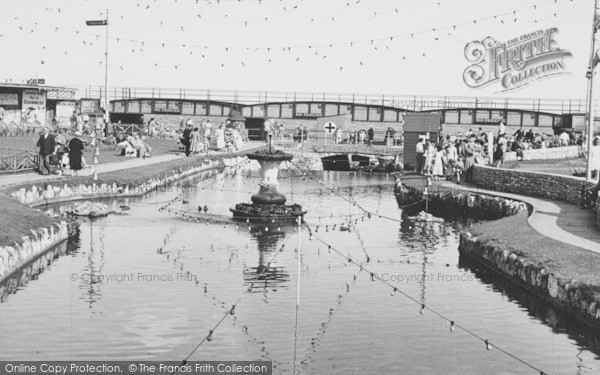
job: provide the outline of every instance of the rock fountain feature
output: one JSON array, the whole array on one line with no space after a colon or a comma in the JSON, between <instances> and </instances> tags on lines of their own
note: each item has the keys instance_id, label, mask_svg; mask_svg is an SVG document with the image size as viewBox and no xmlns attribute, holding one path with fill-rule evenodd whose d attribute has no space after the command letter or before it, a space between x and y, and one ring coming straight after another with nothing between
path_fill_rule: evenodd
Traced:
<instances>
[{"instance_id":1,"label":"rock fountain feature","mask_svg":"<svg viewBox=\"0 0 600 375\"><path fill-rule=\"evenodd\" d=\"M296 221L298 217L303 217L307 211L303 211L301 206L297 204L285 205L287 198L282 194L278 190L279 183L277 179L280 165L282 162L292 160L293 155L277 150L273 150L271 138L270 140L269 149L247 154L248 158L259 162L261 166L263 180L259 183L260 187L259 192L251 196L252 204L244 203L238 203L235 207L230 209L233 214L233 218L239 220L256 221L260 222L271 221Z\"/></svg>"}]
</instances>

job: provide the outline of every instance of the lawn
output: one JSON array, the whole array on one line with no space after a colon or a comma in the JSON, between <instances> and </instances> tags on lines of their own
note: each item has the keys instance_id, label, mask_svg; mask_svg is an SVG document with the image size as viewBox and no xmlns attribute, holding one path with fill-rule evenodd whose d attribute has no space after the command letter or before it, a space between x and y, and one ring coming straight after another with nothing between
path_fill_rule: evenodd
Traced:
<instances>
[{"instance_id":1,"label":"lawn","mask_svg":"<svg viewBox=\"0 0 600 375\"><path fill-rule=\"evenodd\" d=\"M18 136L16 137L0 137L0 149L10 149L36 151L35 147L39 136ZM177 152L177 140L158 138L147 138L144 140L152 149L152 155L160 155ZM115 154L117 153L110 146L102 145L100 148L100 155L97 156L98 164L103 164L107 163L123 161L123 157ZM93 164L93 159L95 155L95 151L92 147L88 147L84 154L84 158L89 164ZM82 137L81 139L88 142L91 142L91 137Z\"/></svg>"},{"instance_id":2,"label":"lawn","mask_svg":"<svg viewBox=\"0 0 600 375\"><path fill-rule=\"evenodd\" d=\"M534 172L557 174L563 175L572 176L574 172L581 172L585 173L587 160L584 158L572 158L566 159L538 160L516 161L509 161L502 164L501 168L511 169Z\"/></svg>"},{"instance_id":3,"label":"lawn","mask_svg":"<svg viewBox=\"0 0 600 375\"><path fill-rule=\"evenodd\" d=\"M40 228L48 228L58 221L40 211L24 205L11 197L0 194L0 207L2 207L2 214L0 214L0 246L5 246L12 245L16 242L20 244L23 236L31 235L31 230L36 230Z\"/></svg>"},{"instance_id":4,"label":"lawn","mask_svg":"<svg viewBox=\"0 0 600 375\"><path fill-rule=\"evenodd\" d=\"M481 222L472 226L469 231L480 240L492 244L497 248L513 253L543 267L560 278L568 281L575 280L588 285L593 285L596 292L600 294L600 274L599 270L600 260L600 254L543 236L529 225L527 213L522 212L516 215L503 218L495 221Z\"/></svg>"}]
</instances>

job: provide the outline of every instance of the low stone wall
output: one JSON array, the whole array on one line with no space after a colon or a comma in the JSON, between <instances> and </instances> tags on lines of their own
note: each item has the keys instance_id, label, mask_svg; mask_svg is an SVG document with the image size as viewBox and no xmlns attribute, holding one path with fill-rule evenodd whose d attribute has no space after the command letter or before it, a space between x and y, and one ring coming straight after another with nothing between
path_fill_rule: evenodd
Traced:
<instances>
[{"instance_id":1,"label":"low stone wall","mask_svg":"<svg viewBox=\"0 0 600 375\"><path fill-rule=\"evenodd\" d=\"M576 204L582 204L584 190L595 185L580 178L561 175L497 168L480 165L474 165L472 172L472 183L479 187L491 190L534 196L564 201Z\"/></svg>"},{"instance_id":2,"label":"low stone wall","mask_svg":"<svg viewBox=\"0 0 600 375\"><path fill-rule=\"evenodd\" d=\"M563 280L536 264L513 253L499 249L492 244L482 242L468 232L463 232L460 237L459 252L464 255L504 275L510 280L530 291L537 296L547 300L556 306L600 330L600 297L595 296L593 291L590 287L575 280Z\"/></svg>"},{"instance_id":3,"label":"low stone wall","mask_svg":"<svg viewBox=\"0 0 600 375\"><path fill-rule=\"evenodd\" d=\"M76 186L47 184L45 189L40 189L35 185L28 189L22 188L11 193L11 196L22 203L33 207L42 205L76 200L118 197L129 197L140 196L154 190L203 171L237 165L247 160L247 158L238 156L216 160L204 160L202 165L191 167L185 170L174 170L164 178L153 178L138 186L120 186L115 183L111 185L103 184L99 185L93 182L90 184L81 184Z\"/></svg>"},{"instance_id":4,"label":"low stone wall","mask_svg":"<svg viewBox=\"0 0 600 375\"><path fill-rule=\"evenodd\" d=\"M64 221L53 225L49 228L41 228L37 230L31 230L31 235L24 236L21 244L16 243L12 246L0 247L0 282L14 271L21 267L50 248L68 239L70 232L69 225Z\"/></svg>"},{"instance_id":5,"label":"low stone wall","mask_svg":"<svg viewBox=\"0 0 600 375\"><path fill-rule=\"evenodd\" d=\"M33 207L47 204L87 199L130 197L143 195L156 189L201 172L213 169L236 166L248 160L246 157L237 156L215 160L205 160L202 165L182 170L175 170L163 178L153 178L139 186L124 186L90 183L92 184L81 184L76 186L47 184L45 189L40 189L34 185L30 189L24 188L11 192L11 196L22 203ZM69 238L69 232L74 229L62 221L48 228L41 228L36 231L32 230L32 236L24 236L21 244L16 243L12 246L0 247L0 283L13 272L59 243Z\"/></svg>"},{"instance_id":6,"label":"low stone wall","mask_svg":"<svg viewBox=\"0 0 600 375\"><path fill-rule=\"evenodd\" d=\"M451 214L452 216L461 215L477 218L496 219L517 214L517 213L529 209L525 203L513 200L461 190L443 189L437 191L430 189L428 195L429 203L432 213L444 215ZM397 202L400 207L412 204L425 198L423 189L409 186L405 186L399 179L395 186L395 194Z\"/></svg>"},{"instance_id":7,"label":"low stone wall","mask_svg":"<svg viewBox=\"0 0 600 375\"><path fill-rule=\"evenodd\" d=\"M567 146L565 147L555 147L539 149L531 149L523 151L523 160L542 160L561 159L570 158L568 159L578 158L580 154L579 146ZM512 161L517 160L516 152L507 152L505 156L505 161Z\"/></svg>"}]
</instances>

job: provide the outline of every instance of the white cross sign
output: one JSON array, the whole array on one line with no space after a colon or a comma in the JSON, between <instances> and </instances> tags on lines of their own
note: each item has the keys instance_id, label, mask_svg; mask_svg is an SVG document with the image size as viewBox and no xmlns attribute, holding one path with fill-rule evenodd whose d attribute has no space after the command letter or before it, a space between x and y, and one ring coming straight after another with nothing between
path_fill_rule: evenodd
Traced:
<instances>
[{"instance_id":1,"label":"white cross sign","mask_svg":"<svg viewBox=\"0 0 600 375\"><path fill-rule=\"evenodd\" d=\"M332 134L334 134L333 133L337 127L335 123L331 122L328 122L324 124L324 129L327 133Z\"/></svg>"}]
</instances>

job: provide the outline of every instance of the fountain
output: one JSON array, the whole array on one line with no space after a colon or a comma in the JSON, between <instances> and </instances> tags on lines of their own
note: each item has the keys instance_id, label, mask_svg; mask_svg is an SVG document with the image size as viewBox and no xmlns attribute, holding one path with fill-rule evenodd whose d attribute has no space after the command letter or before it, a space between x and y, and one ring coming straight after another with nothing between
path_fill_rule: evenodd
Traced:
<instances>
[{"instance_id":1,"label":"fountain","mask_svg":"<svg viewBox=\"0 0 600 375\"><path fill-rule=\"evenodd\" d=\"M248 221L256 221L260 222L271 221L295 221L306 213L299 204L285 205L287 198L282 194L278 190L279 183L277 179L280 165L282 162L292 160L293 155L277 150L274 151L272 145L272 135L269 135L269 149L247 154L248 159L256 160L260 163L262 172L263 180L259 183L260 187L259 192L251 196L252 204L244 203L238 203L235 207L230 209L233 214L233 219L244 219Z\"/></svg>"}]
</instances>

